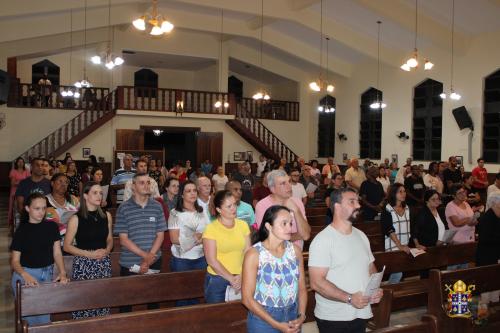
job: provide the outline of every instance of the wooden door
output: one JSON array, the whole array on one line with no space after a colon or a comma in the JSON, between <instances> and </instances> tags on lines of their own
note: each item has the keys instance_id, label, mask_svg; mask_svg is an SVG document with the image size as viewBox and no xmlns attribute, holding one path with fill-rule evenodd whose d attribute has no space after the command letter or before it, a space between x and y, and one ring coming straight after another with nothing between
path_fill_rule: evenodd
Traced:
<instances>
[{"instance_id":1,"label":"wooden door","mask_svg":"<svg viewBox=\"0 0 500 333\"><path fill-rule=\"evenodd\" d=\"M219 132L196 132L197 156L196 166L199 166L205 160L209 159L214 167L221 166L222 164L222 157L223 133Z\"/></svg>"},{"instance_id":2,"label":"wooden door","mask_svg":"<svg viewBox=\"0 0 500 333\"><path fill-rule=\"evenodd\" d=\"M115 150L144 150L144 130L140 129L139 130L125 129L116 129L116 145Z\"/></svg>"}]
</instances>

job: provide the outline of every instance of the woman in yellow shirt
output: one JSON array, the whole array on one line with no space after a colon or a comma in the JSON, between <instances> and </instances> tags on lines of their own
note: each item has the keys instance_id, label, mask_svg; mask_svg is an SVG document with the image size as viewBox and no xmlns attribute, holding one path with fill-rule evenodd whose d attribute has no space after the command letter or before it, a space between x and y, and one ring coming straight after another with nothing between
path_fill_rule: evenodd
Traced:
<instances>
[{"instance_id":1,"label":"woman in yellow shirt","mask_svg":"<svg viewBox=\"0 0 500 333\"><path fill-rule=\"evenodd\" d=\"M217 303L224 302L227 287L230 286L239 294L241 287L241 279L242 265L245 251L250 247L250 230L247 223L242 220L236 219L236 200L230 191L224 190L217 193L214 198L214 203L217 219L207 226L202 236L205 255L208 264L205 282L205 299L206 303Z\"/></svg>"}]
</instances>

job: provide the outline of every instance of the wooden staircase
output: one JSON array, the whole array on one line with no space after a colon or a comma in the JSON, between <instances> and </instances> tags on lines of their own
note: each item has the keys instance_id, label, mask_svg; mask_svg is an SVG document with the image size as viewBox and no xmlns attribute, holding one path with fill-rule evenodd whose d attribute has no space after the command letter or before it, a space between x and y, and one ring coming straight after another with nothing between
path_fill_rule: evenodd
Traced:
<instances>
[{"instance_id":1,"label":"wooden staircase","mask_svg":"<svg viewBox=\"0 0 500 333\"><path fill-rule=\"evenodd\" d=\"M62 154L115 116L114 99L114 93L110 93L101 100L85 109L78 115L44 138L20 155L27 161L29 157L42 156L48 157L52 156L56 157Z\"/></svg>"},{"instance_id":2,"label":"wooden staircase","mask_svg":"<svg viewBox=\"0 0 500 333\"><path fill-rule=\"evenodd\" d=\"M259 120L251 116L249 112L242 105L237 105L235 120L226 120L226 123L238 133L242 137L261 153L269 158L277 160L284 158L288 161L292 161L299 156L295 153L283 142L275 135Z\"/></svg>"}]
</instances>

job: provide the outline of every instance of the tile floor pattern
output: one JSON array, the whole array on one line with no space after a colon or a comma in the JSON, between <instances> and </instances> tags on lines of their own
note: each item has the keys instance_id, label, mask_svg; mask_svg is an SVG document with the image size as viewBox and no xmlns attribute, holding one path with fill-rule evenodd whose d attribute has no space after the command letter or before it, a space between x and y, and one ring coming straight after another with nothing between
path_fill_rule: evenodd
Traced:
<instances>
[{"instance_id":1,"label":"tile floor pattern","mask_svg":"<svg viewBox=\"0 0 500 333\"><path fill-rule=\"evenodd\" d=\"M0 300L0 333L10 333L14 332L14 304L12 292L10 285L10 272L9 259L10 257L8 249L10 242L6 221L7 216L6 212L7 208L7 195L0 192L0 291L1 295ZM406 324L411 322L418 321L425 312L426 307L401 311L391 314L391 326ZM317 333L318 331L315 321L304 325L302 333Z\"/></svg>"}]
</instances>

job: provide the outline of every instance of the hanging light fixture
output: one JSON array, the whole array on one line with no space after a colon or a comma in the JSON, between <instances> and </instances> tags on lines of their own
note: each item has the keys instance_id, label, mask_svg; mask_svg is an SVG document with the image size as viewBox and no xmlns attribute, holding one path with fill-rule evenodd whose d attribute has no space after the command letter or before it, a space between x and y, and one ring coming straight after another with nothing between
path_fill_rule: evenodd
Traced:
<instances>
[{"instance_id":1,"label":"hanging light fixture","mask_svg":"<svg viewBox=\"0 0 500 333\"><path fill-rule=\"evenodd\" d=\"M334 90L334 85L328 82L328 49L327 52L327 60L326 77L324 80L322 73L323 69L322 66L323 44L323 0L321 0L320 5L320 58L319 65L320 69L319 78L315 81L309 82L309 89L315 92L325 91L331 94ZM328 48L328 41L327 46ZM326 39L329 40L329 38Z\"/></svg>"},{"instance_id":2,"label":"hanging light fixture","mask_svg":"<svg viewBox=\"0 0 500 333\"><path fill-rule=\"evenodd\" d=\"M264 15L264 2L265 1L261 0L261 21L260 42L260 79L261 87L259 91L255 93L252 97L255 100L270 100L270 96L266 91L263 86L263 37Z\"/></svg>"},{"instance_id":3,"label":"hanging light fixture","mask_svg":"<svg viewBox=\"0 0 500 333\"><path fill-rule=\"evenodd\" d=\"M222 60L223 54L222 50L223 46L223 36L224 38L223 32L224 12L223 8L222 10L221 8L221 29L220 38L219 59L219 68L218 85L220 90L222 79ZM223 105L224 109L229 107L229 103L220 99L218 99L214 104L215 109L216 108L221 108Z\"/></svg>"},{"instance_id":4,"label":"hanging light fixture","mask_svg":"<svg viewBox=\"0 0 500 333\"><path fill-rule=\"evenodd\" d=\"M161 136L163 134L163 130L159 129L154 129L152 130L154 135L157 136Z\"/></svg>"},{"instance_id":5,"label":"hanging light fixture","mask_svg":"<svg viewBox=\"0 0 500 333\"><path fill-rule=\"evenodd\" d=\"M449 98L453 100L459 100L461 99L461 95L459 93L455 92L453 84L454 74L454 27L455 5L455 0L453 0L452 3L452 19L451 40L451 72L450 89ZM443 91L440 95L441 99L445 99L447 98L447 94Z\"/></svg>"},{"instance_id":6,"label":"hanging light fixture","mask_svg":"<svg viewBox=\"0 0 500 333\"><path fill-rule=\"evenodd\" d=\"M378 36L377 57L377 96L376 101L369 105L371 109L382 109L386 107L386 103L384 103L380 95L379 85L380 71L380 27L382 22L381 21L377 21L378 27Z\"/></svg>"},{"instance_id":7,"label":"hanging light fixture","mask_svg":"<svg viewBox=\"0 0 500 333\"><path fill-rule=\"evenodd\" d=\"M103 63L107 69L112 70L116 66L121 66L124 62L123 58L112 53L114 37L114 28L111 27L111 0L108 0L108 42L107 46L106 51L98 55L91 56L91 62L94 64L99 65Z\"/></svg>"},{"instance_id":8,"label":"hanging light fixture","mask_svg":"<svg viewBox=\"0 0 500 333\"><path fill-rule=\"evenodd\" d=\"M151 28L149 34L154 36L158 36L170 33L174 29L174 25L170 22L164 18L164 16L158 13L157 4L157 0L153 0L151 13L146 13L132 22L133 26L137 29L143 31L147 29Z\"/></svg>"},{"instance_id":9,"label":"hanging light fixture","mask_svg":"<svg viewBox=\"0 0 500 333\"><path fill-rule=\"evenodd\" d=\"M88 81L86 73L86 69L87 49L87 0L85 0L84 3L84 52L83 73L83 79L79 81L75 82L74 86L77 88L87 88L92 87L92 84Z\"/></svg>"},{"instance_id":10,"label":"hanging light fixture","mask_svg":"<svg viewBox=\"0 0 500 333\"><path fill-rule=\"evenodd\" d=\"M324 99L325 101L323 105L319 105L318 107L318 111L328 113L336 112L334 107L330 105L330 99L328 94ZM330 39L329 37L325 37L326 41L326 74L325 76L327 81L328 79L328 64L329 54L328 43ZM333 85L332 87L329 91L327 86L327 92L333 92Z\"/></svg>"},{"instance_id":11,"label":"hanging light fixture","mask_svg":"<svg viewBox=\"0 0 500 333\"><path fill-rule=\"evenodd\" d=\"M412 69L417 68L419 64L418 61L417 34L418 36L418 0L415 0L415 34L414 49L412 54L408 60L402 65L400 67L402 70L407 71L411 71ZM434 66L434 64L427 59L425 59L424 66L424 70L431 70Z\"/></svg>"},{"instance_id":12,"label":"hanging light fixture","mask_svg":"<svg viewBox=\"0 0 500 333\"><path fill-rule=\"evenodd\" d=\"M70 12L70 47L69 68L69 80L71 83L72 79L72 61L73 39L73 10L71 7ZM80 92L76 91L73 91L73 89L68 87L68 88L63 89L61 92L61 96L64 97L72 97L76 99L80 98Z\"/></svg>"}]
</instances>

